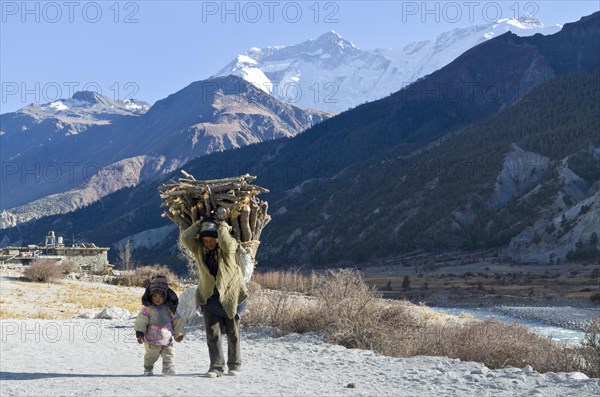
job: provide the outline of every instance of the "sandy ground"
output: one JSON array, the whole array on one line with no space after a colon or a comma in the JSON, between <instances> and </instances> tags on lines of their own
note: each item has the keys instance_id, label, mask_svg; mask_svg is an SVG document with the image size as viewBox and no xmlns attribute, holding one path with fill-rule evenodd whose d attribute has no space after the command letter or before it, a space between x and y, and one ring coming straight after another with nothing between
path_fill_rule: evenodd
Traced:
<instances>
[{"instance_id":1,"label":"sandy ground","mask_svg":"<svg viewBox=\"0 0 600 397\"><path fill-rule=\"evenodd\" d=\"M5 396L76 396L87 395L110 396L190 396L194 395L293 396L542 396L598 396L600 392L600 379L589 379L581 373L537 373L529 367L490 370L481 364L453 359L434 357L390 358L366 350L350 349L326 343L317 335L309 334L272 338L263 330L256 328L245 332L242 339L243 371L241 376L210 379L201 376L208 368L208 355L204 333L200 328L191 329L182 343L176 345L176 362L177 376L169 377L158 375L147 377L142 376L143 347L135 342L132 329L133 320L104 320L77 319L73 320L0 320L0 395Z\"/></svg>"},{"instance_id":2,"label":"sandy ground","mask_svg":"<svg viewBox=\"0 0 600 397\"><path fill-rule=\"evenodd\" d=\"M598 396L600 392L600 379L589 379L582 373L537 373L530 368L491 370L481 364L440 357L390 358L370 351L351 349L325 343L319 335L309 334L272 338L267 327L247 329L242 334L243 372L239 377L226 376L216 379L208 379L201 376L209 367L208 355L204 331L196 326L187 326L188 334L182 343L176 345L176 377L143 377L143 347L135 342L132 315L116 320L73 318L73 314L98 314L105 305L138 308L142 289L66 280L58 284L37 284L20 281L18 273L3 270L0 275L0 396L61 396L66 395L131 396L252 395L269 396L478 396ZM414 311L446 321L451 318L416 305ZM70 302L74 294L79 302ZM154 371L160 373L160 362Z\"/></svg>"}]
</instances>

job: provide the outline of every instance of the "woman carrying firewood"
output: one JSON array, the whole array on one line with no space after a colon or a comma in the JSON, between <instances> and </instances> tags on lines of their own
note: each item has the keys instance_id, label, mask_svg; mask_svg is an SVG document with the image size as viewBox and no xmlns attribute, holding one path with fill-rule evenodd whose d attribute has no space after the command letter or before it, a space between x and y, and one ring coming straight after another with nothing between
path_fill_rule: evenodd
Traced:
<instances>
[{"instance_id":1,"label":"woman carrying firewood","mask_svg":"<svg viewBox=\"0 0 600 397\"><path fill-rule=\"evenodd\" d=\"M205 217L190 226L181 233L181 239L183 243L193 254L197 262L198 285L195 295L196 304L204 317L206 334L211 366L205 376L213 378L221 376L224 372L225 366L222 344L222 328L227 335L228 353L227 367L229 375L239 375L241 365L240 338L240 315L245 306L248 295L245 285L242 271L236 260L236 252L240 243L231 235L231 227L227 222L211 217Z\"/></svg>"}]
</instances>

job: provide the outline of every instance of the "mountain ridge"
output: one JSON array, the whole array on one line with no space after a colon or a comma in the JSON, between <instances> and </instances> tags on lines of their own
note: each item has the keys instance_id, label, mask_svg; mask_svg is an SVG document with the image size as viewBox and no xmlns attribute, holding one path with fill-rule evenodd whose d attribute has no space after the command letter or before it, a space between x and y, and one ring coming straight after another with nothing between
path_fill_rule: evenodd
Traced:
<instances>
[{"instance_id":1,"label":"mountain ridge","mask_svg":"<svg viewBox=\"0 0 600 397\"><path fill-rule=\"evenodd\" d=\"M214 75L219 76L234 74L240 76L277 98L293 102L305 107L337 111L343 111L365 102L383 98L424 76L439 69L473 46L511 30L523 35L531 35L538 32L549 34L559 31L559 26L545 26L538 20L529 16L523 16L519 20L503 19L493 23L466 28L459 28L442 33L432 40L423 40L405 44L401 49L386 49L362 50L334 31L325 33L314 40L308 40L294 45L253 48L238 56Z\"/></svg>"},{"instance_id":2,"label":"mountain ridge","mask_svg":"<svg viewBox=\"0 0 600 397\"><path fill-rule=\"evenodd\" d=\"M8 159L1 195L2 209L15 209L15 213L23 213L24 209L19 207L35 200L69 191L74 195L95 174L118 162L143 156L162 159L157 164L156 175L167 173L196 157L214 151L219 151L280 137L290 137L332 115L318 110L306 110L278 101L237 77L232 76L196 82L158 102L147 111L138 115L124 115L90 125L79 134L67 134L56 131L45 131L49 136L40 143L38 135L18 132L22 127L15 124L0 137L1 141L2 159ZM113 182L124 181L121 187L128 186L129 171L126 167L118 178L113 178ZM37 163L36 174L23 179L23 168L32 168ZM97 96L90 98L97 103L105 103L108 99ZM44 175L47 169L58 174ZM11 118L15 114L7 114L1 116ZM83 197L82 202L90 202ZM113 167L112 172L120 167Z\"/></svg>"}]
</instances>

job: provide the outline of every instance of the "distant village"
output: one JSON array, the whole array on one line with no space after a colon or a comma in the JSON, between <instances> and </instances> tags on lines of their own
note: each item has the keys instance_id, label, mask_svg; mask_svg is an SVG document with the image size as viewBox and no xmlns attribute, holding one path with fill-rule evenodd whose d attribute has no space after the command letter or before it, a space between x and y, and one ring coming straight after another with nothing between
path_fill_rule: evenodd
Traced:
<instances>
[{"instance_id":1,"label":"distant village","mask_svg":"<svg viewBox=\"0 0 600 397\"><path fill-rule=\"evenodd\" d=\"M69 262L77 267L79 271L88 273L99 274L111 274L113 266L108 261L108 252L110 248L97 246L93 243L74 243L70 246L65 246L63 236L56 236L53 230L46 235L44 245L40 246L35 244L31 244L24 247L9 246L0 248L0 264L28 266L35 260L48 260L55 261L57 265Z\"/></svg>"}]
</instances>

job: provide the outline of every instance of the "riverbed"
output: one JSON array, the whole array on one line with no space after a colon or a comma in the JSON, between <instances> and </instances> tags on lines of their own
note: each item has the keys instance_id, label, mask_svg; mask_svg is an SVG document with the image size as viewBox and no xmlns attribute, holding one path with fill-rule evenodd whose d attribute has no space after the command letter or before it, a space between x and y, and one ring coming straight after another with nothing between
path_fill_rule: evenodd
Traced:
<instances>
[{"instance_id":1,"label":"riverbed","mask_svg":"<svg viewBox=\"0 0 600 397\"><path fill-rule=\"evenodd\" d=\"M556 341L573 344L579 344L583 339L585 334L584 329L592 318L600 316L600 308L577 308L569 306L542 306L538 307L532 306L525 307L521 306L492 306L485 308L475 308L461 307L455 308L431 307L435 310L456 315L463 313L472 315L477 318L494 318L507 323L517 322L529 326L533 331Z\"/></svg>"}]
</instances>

